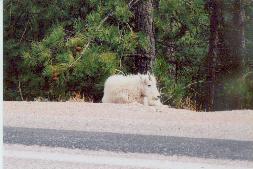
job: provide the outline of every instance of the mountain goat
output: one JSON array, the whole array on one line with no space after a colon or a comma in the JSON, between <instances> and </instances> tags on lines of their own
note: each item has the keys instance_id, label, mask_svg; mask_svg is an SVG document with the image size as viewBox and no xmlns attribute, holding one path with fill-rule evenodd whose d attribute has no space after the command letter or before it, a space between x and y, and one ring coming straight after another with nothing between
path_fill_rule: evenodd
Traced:
<instances>
[{"instance_id":1,"label":"mountain goat","mask_svg":"<svg viewBox=\"0 0 253 169\"><path fill-rule=\"evenodd\" d=\"M122 75L114 75L109 77L106 81L104 87L104 95L102 99L103 104L104 103L138 103L151 106L163 105L160 101L160 94L157 88L156 84L156 80L154 76L148 73L147 74L129 75L126 76Z\"/></svg>"}]
</instances>

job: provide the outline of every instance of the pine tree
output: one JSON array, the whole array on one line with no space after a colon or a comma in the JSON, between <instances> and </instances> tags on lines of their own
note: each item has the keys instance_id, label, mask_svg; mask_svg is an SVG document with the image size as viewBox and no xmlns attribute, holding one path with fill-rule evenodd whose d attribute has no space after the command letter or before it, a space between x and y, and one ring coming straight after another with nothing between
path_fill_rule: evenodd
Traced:
<instances>
[{"instance_id":1,"label":"pine tree","mask_svg":"<svg viewBox=\"0 0 253 169\"><path fill-rule=\"evenodd\" d=\"M203 0L148 0L144 1L134 0L91 0L85 1L79 0L67 1L49 0L39 1L21 0L23 1L5 0L4 5L4 100L33 100L39 97L52 101L68 100L74 95L84 98L88 101L100 102L103 94L103 85L106 78L113 74L144 73L151 70L157 77L162 94L164 103L177 107L184 107L200 110L207 110L235 108L251 108L253 97L251 86L253 41L252 30L253 5L251 1L242 1L226 0L222 1L210 0L208 11L204 8L207 1ZM214 8L213 3L217 3L217 13L212 12ZM212 21L212 16L218 18ZM224 104L219 100L226 100Z\"/></svg>"},{"instance_id":2,"label":"pine tree","mask_svg":"<svg viewBox=\"0 0 253 169\"><path fill-rule=\"evenodd\" d=\"M147 35L149 43L148 44L143 50L143 48L139 48L136 56L135 57L135 67L137 68L137 72L143 73L147 73L147 71L150 71L155 60L156 55L155 50L155 34L153 19L154 21L153 12L154 14L153 0L148 0L146 1L141 1L136 5L134 10L136 23L135 22L136 28L137 30L143 32Z\"/></svg>"}]
</instances>

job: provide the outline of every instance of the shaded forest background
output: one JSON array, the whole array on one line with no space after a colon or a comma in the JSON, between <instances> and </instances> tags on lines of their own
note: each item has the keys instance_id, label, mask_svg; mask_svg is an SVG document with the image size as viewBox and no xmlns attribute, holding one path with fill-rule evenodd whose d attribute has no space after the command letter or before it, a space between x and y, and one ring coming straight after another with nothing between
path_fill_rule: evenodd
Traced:
<instances>
[{"instance_id":1,"label":"shaded forest background","mask_svg":"<svg viewBox=\"0 0 253 169\"><path fill-rule=\"evenodd\" d=\"M156 75L162 95L163 103L176 107L207 111L216 110L253 108L253 2L249 0L109 0L105 1L97 0L4 0L4 100L25 100L30 101L40 98L51 101L66 101L73 97L79 97L86 101L100 102L103 94L103 85L106 78L113 74L145 73L149 70Z\"/></svg>"}]
</instances>

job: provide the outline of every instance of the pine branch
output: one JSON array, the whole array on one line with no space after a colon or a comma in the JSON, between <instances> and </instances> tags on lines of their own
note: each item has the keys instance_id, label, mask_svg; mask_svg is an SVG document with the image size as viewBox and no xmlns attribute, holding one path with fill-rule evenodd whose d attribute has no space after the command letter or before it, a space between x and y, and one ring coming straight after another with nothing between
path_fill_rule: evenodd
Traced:
<instances>
[{"instance_id":1,"label":"pine branch","mask_svg":"<svg viewBox=\"0 0 253 169\"><path fill-rule=\"evenodd\" d=\"M197 81L189 84L182 88L185 89L186 89L192 86L193 85L194 85L198 83L204 83L206 81L203 80L199 80L201 81Z\"/></svg>"},{"instance_id":2,"label":"pine branch","mask_svg":"<svg viewBox=\"0 0 253 169\"><path fill-rule=\"evenodd\" d=\"M23 97L21 88L21 84L19 80L18 83L18 87L20 95L22 102L24 100Z\"/></svg>"},{"instance_id":3,"label":"pine branch","mask_svg":"<svg viewBox=\"0 0 253 169\"><path fill-rule=\"evenodd\" d=\"M22 41L27 30L27 28L29 20L26 24L25 28L23 32L19 42L21 42Z\"/></svg>"},{"instance_id":4,"label":"pine branch","mask_svg":"<svg viewBox=\"0 0 253 169\"><path fill-rule=\"evenodd\" d=\"M85 51L86 51L89 46L91 42L91 41L90 39L84 48L83 51L78 58L69 65L68 68L72 67L77 61L81 59L82 55L84 52Z\"/></svg>"},{"instance_id":5,"label":"pine branch","mask_svg":"<svg viewBox=\"0 0 253 169\"><path fill-rule=\"evenodd\" d=\"M78 60L80 60L85 51L87 50L93 39L94 38L89 38L87 43L84 47L84 48L79 57L68 66L68 68L72 67ZM101 27L107 20L109 17L113 15L113 12L109 12L106 16L100 23L98 27L97 26L96 31L98 31ZM138 2L140 1L138 0L137 0L134 2L132 1L134 0L132 0L128 5L130 9Z\"/></svg>"},{"instance_id":6,"label":"pine branch","mask_svg":"<svg viewBox=\"0 0 253 169\"><path fill-rule=\"evenodd\" d=\"M94 38L89 38L87 43L84 47L83 51L81 52L79 57L68 66L71 67L79 60L80 60L85 51L87 50L90 44L93 39ZM112 12L108 13L110 14L106 14L108 15L101 21L99 25L96 29L97 32L103 24L112 14Z\"/></svg>"}]
</instances>

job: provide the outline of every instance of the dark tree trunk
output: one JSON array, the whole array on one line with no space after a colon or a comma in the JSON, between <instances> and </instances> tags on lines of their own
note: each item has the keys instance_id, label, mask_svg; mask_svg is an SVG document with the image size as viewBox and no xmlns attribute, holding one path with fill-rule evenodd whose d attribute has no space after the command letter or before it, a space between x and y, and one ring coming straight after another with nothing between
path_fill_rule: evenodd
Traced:
<instances>
[{"instance_id":1,"label":"dark tree trunk","mask_svg":"<svg viewBox=\"0 0 253 169\"><path fill-rule=\"evenodd\" d=\"M230 49L230 61L229 59L230 66L230 70L228 78L233 80L241 77L243 73L243 68L245 64L247 61L245 55L245 34L244 30L245 26L245 15L244 4L243 0L233 0L231 6L232 4L232 21L230 25L230 33L228 38L228 42ZM236 94L232 96L234 97L230 97L229 102L229 108L232 109L241 109L241 108L243 101L243 96L240 94Z\"/></svg>"},{"instance_id":2,"label":"dark tree trunk","mask_svg":"<svg viewBox=\"0 0 253 169\"><path fill-rule=\"evenodd\" d=\"M245 12L242 0L234 0L233 5L233 13L232 28L232 32L231 36L232 40L230 41L232 58L232 62L234 70L232 71L236 74L240 74L242 71L243 66L243 62L245 62L245 34L244 30L245 20Z\"/></svg>"},{"instance_id":3,"label":"dark tree trunk","mask_svg":"<svg viewBox=\"0 0 253 169\"><path fill-rule=\"evenodd\" d=\"M219 34L218 25L219 27L219 22L221 14L221 10L219 2L219 0L208 0L207 5L210 17L210 31L209 44L209 48L207 62L207 83L206 104L206 110L209 111L213 111L214 109L215 92L216 78L216 68L218 56Z\"/></svg>"},{"instance_id":4,"label":"dark tree trunk","mask_svg":"<svg viewBox=\"0 0 253 169\"><path fill-rule=\"evenodd\" d=\"M153 0L148 0L144 1L139 1L134 10L135 14L136 28L137 31L141 31L146 34L148 38L150 43L146 50L144 49L139 48L138 51L138 55L135 56L135 62L136 72L142 73L146 73L147 71L151 70L151 68L155 59L156 54L155 51L155 37L153 21L153 9L154 9L153 5Z\"/></svg>"},{"instance_id":5,"label":"dark tree trunk","mask_svg":"<svg viewBox=\"0 0 253 169\"><path fill-rule=\"evenodd\" d=\"M154 50L155 56L157 54L157 50L158 48L157 43L158 45L157 41L158 43L158 36L157 36L159 32L158 27L156 27L153 23L153 30L154 38L155 52ZM153 11L154 15L159 12L159 0L153 0Z\"/></svg>"},{"instance_id":6,"label":"dark tree trunk","mask_svg":"<svg viewBox=\"0 0 253 169\"><path fill-rule=\"evenodd\" d=\"M209 48L207 60L206 64L207 72L205 96L205 109L208 111L218 110L222 110L225 108L231 109L240 108L240 98L236 96L235 98L228 98L224 95L221 94L225 92L223 86L227 81L235 78L242 73L243 65L244 60L245 62L245 45L244 26L245 12L243 6L242 0L232 0L232 11L232 19L230 23L224 20L223 14L223 10L227 9L223 1L217 0L208 0L206 4L209 13L210 21L210 27ZM224 102L225 98L227 100L225 104Z\"/></svg>"}]
</instances>

